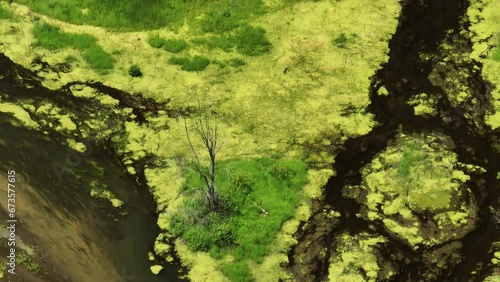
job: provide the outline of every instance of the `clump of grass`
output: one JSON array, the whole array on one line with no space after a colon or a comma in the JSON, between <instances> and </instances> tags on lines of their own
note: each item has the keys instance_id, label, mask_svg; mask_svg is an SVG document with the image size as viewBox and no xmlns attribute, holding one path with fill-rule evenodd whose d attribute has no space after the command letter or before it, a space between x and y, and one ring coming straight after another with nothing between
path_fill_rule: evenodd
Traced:
<instances>
[{"instance_id":1,"label":"clump of grass","mask_svg":"<svg viewBox=\"0 0 500 282\"><path fill-rule=\"evenodd\" d=\"M250 282L255 281L255 280L250 269L246 263L244 262L232 262L234 263L225 264L223 265L222 270L223 274L228 277L231 281L236 282Z\"/></svg>"},{"instance_id":2,"label":"clump of grass","mask_svg":"<svg viewBox=\"0 0 500 282\"><path fill-rule=\"evenodd\" d=\"M167 39L169 40L164 40L163 47L163 49L169 52L173 53L177 53L185 49L189 46L187 42L185 40L181 39Z\"/></svg>"},{"instance_id":3,"label":"clump of grass","mask_svg":"<svg viewBox=\"0 0 500 282\"><path fill-rule=\"evenodd\" d=\"M111 54L107 53L102 47L97 44L96 40L93 36L86 34L66 33L61 31L59 27L53 26L46 23L39 24L36 24L33 29L33 34L37 40L36 45L50 50L56 50L66 48L71 48L81 51L83 57L93 70L104 71L113 68L116 61Z\"/></svg>"},{"instance_id":4,"label":"clump of grass","mask_svg":"<svg viewBox=\"0 0 500 282\"><path fill-rule=\"evenodd\" d=\"M156 34L150 36L147 41L150 46L154 48L161 48L163 47L165 43L165 39Z\"/></svg>"},{"instance_id":5,"label":"clump of grass","mask_svg":"<svg viewBox=\"0 0 500 282\"><path fill-rule=\"evenodd\" d=\"M9 19L13 17L13 14L12 13L1 6L0 7L0 19Z\"/></svg>"},{"instance_id":6,"label":"clump of grass","mask_svg":"<svg viewBox=\"0 0 500 282\"><path fill-rule=\"evenodd\" d=\"M266 158L250 160L236 160L220 162L217 171L216 183L218 191L218 197L222 207L219 212L211 212L203 190L189 187L203 187L203 180L193 170L185 169L186 184L185 192L187 196L182 208L172 216L170 224L172 233L177 236L181 236L191 249L197 251L209 251L213 257L222 257L220 253L226 251L232 251L236 264L228 267L225 274L234 281L239 281L245 277L251 277L242 269L244 260L249 259L259 263L269 252L272 243L284 222L292 217L294 211L300 200L300 191L307 182L307 169L305 164L299 161L281 161ZM263 209L269 213L263 214Z\"/></svg>"},{"instance_id":7,"label":"clump of grass","mask_svg":"<svg viewBox=\"0 0 500 282\"><path fill-rule=\"evenodd\" d=\"M495 47L492 51L492 59L495 61L500 62L500 47L496 46L498 47Z\"/></svg>"},{"instance_id":8,"label":"clump of grass","mask_svg":"<svg viewBox=\"0 0 500 282\"><path fill-rule=\"evenodd\" d=\"M128 72L131 77L142 77L143 75L143 74L139 66L135 64L134 64L130 66Z\"/></svg>"},{"instance_id":9,"label":"clump of grass","mask_svg":"<svg viewBox=\"0 0 500 282\"><path fill-rule=\"evenodd\" d=\"M111 54L117 56L122 55L124 54L124 50L122 49L116 49L112 51Z\"/></svg>"},{"instance_id":10,"label":"clump of grass","mask_svg":"<svg viewBox=\"0 0 500 282\"><path fill-rule=\"evenodd\" d=\"M333 38L332 43L336 46L340 48L346 48L346 46L348 39L345 34L346 33L342 33L334 39Z\"/></svg>"},{"instance_id":11,"label":"clump of grass","mask_svg":"<svg viewBox=\"0 0 500 282\"><path fill-rule=\"evenodd\" d=\"M233 35L232 40L236 47L239 53L249 56L256 56L271 52L272 45L265 35L265 30L260 27L255 27L248 25L246 25L241 28Z\"/></svg>"},{"instance_id":12,"label":"clump of grass","mask_svg":"<svg viewBox=\"0 0 500 282\"><path fill-rule=\"evenodd\" d=\"M180 66L182 70L189 71L201 71L205 69L210 63L209 59L205 57L199 56L195 56L191 58L189 57L174 57L170 58L169 62L173 64L178 65Z\"/></svg>"},{"instance_id":13,"label":"clump of grass","mask_svg":"<svg viewBox=\"0 0 500 282\"><path fill-rule=\"evenodd\" d=\"M206 13L201 21L201 30L204 32L217 33L221 33L230 31L234 29L239 26L239 21L238 17L233 16L231 10L226 7L216 7L211 9Z\"/></svg>"},{"instance_id":14,"label":"clump of grass","mask_svg":"<svg viewBox=\"0 0 500 282\"><path fill-rule=\"evenodd\" d=\"M240 67L246 64L242 59L238 58L232 58L228 60L216 60L212 62L217 65L221 68L224 68L229 65L230 66L236 68Z\"/></svg>"},{"instance_id":15,"label":"clump of grass","mask_svg":"<svg viewBox=\"0 0 500 282\"><path fill-rule=\"evenodd\" d=\"M76 56L72 55L68 55L67 57L66 55L65 61L71 63L78 62L79 60Z\"/></svg>"},{"instance_id":16,"label":"clump of grass","mask_svg":"<svg viewBox=\"0 0 500 282\"><path fill-rule=\"evenodd\" d=\"M83 52L83 57L88 64L89 64L92 69L102 72L113 68L116 61L110 54L103 50L101 46L97 45L93 45Z\"/></svg>"},{"instance_id":17,"label":"clump of grass","mask_svg":"<svg viewBox=\"0 0 500 282\"><path fill-rule=\"evenodd\" d=\"M92 46L96 45L96 41L94 37L90 35L86 34L82 34L68 33L62 32L59 27L55 26L45 23L36 24L33 29L33 34L37 40L36 45L51 50L55 50L69 47L82 51Z\"/></svg>"},{"instance_id":18,"label":"clump of grass","mask_svg":"<svg viewBox=\"0 0 500 282\"><path fill-rule=\"evenodd\" d=\"M191 40L191 43L198 45L204 46L209 50L219 49L224 51L225 52L231 52L233 49L235 45L232 41L230 36L226 35L218 35L216 36L211 36L203 38L204 37L195 38Z\"/></svg>"},{"instance_id":19,"label":"clump of grass","mask_svg":"<svg viewBox=\"0 0 500 282\"><path fill-rule=\"evenodd\" d=\"M403 154L401 162L399 164L398 171L398 175L406 180L408 178L412 169L413 168L419 165L426 160L426 156L424 152L420 150L418 145L414 143L408 143L403 148Z\"/></svg>"},{"instance_id":20,"label":"clump of grass","mask_svg":"<svg viewBox=\"0 0 500 282\"><path fill-rule=\"evenodd\" d=\"M233 59L229 59L228 62L229 65L235 68L237 68L246 64L242 59L238 58L231 58Z\"/></svg>"}]
</instances>

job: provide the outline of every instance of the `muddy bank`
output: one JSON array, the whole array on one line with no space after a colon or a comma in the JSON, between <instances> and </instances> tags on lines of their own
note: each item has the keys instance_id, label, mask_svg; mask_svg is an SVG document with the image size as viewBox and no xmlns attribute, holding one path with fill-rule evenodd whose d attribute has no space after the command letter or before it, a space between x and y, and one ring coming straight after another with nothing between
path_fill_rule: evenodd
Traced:
<instances>
[{"instance_id":1,"label":"muddy bank","mask_svg":"<svg viewBox=\"0 0 500 282\"><path fill-rule=\"evenodd\" d=\"M102 105L93 99L73 96L69 90L51 91L41 86L40 81L36 74L15 64L4 56L0 54L0 91L3 101L36 107L48 102L63 109L64 113L72 113L74 123L91 134L84 137L80 129L76 135L67 132L54 130L54 125L42 125L41 130L48 134L13 127L7 124L11 117L7 114L1 114L0 135L2 139L2 165L14 167L21 176L24 196L18 205L18 216L22 222L26 239L40 247L46 259L45 264L57 281L114 281L124 275L143 281L178 281L178 267L171 264L148 261L148 252L152 252L155 239L160 232L156 224L157 219L154 202L146 187L138 187L134 178L127 174L110 140L112 134L119 131L127 117L119 113L120 109L129 108L139 123L146 115L154 115L161 110L165 110L165 105L108 88L99 83L89 82L87 86L92 86L99 92L106 91L119 101L118 111L111 113ZM121 211L112 209L108 202L89 197L92 184L107 188L125 203ZM100 109L108 118L108 123L103 125L112 128L111 135L94 139L96 132L83 123L95 116ZM72 150L61 145L68 137L87 144L87 152L83 154ZM162 264L165 269L158 275L153 275L148 267L154 264ZM30 117L38 123L45 117L30 113Z\"/></svg>"},{"instance_id":2,"label":"muddy bank","mask_svg":"<svg viewBox=\"0 0 500 282\"><path fill-rule=\"evenodd\" d=\"M362 207L354 201L344 198L341 191L344 186L362 184L360 169L391 142L397 132L436 132L450 136L457 145L454 151L458 154L459 161L481 166L487 169L487 174L473 177L468 183L474 193L481 220L475 230L459 240L464 247L461 251L462 262L450 271L442 271L437 281L448 279L457 279L462 282L483 277L492 271L487 266L489 258L488 249L498 236L487 206L498 207L498 192L499 182L495 179L498 168L498 153L493 149L495 138L500 132L488 131L484 123L484 113L491 108L490 84L481 79L480 64L472 61L465 64L457 64L453 59L443 65L451 67L442 75L456 76L465 71L469 78L465 83L472 97L482 102L474 108L474 120L469 120L465 115L472 110L470 105L456 105L451 102L453 89L430 80L429 76L438 63L449 55L439 45L452 35L461 39L455 50L465 53L470 52L471 46L470 41L461 31L469 26L464 16L468 5L468 1L434 1L427 3L419 1L405 1L398 28L390 42L390 59L373 77L370 92L371 103L368 108L380 125L368 135L348 140L344 146L344 150L337 154L335 161L336 176L331 178L325 187L325 200L315 204L318 212L295 234L299 243L289 252L290 270L300 280L325 280L328 273L328 261L335 248L335 238L345 231L356 235L362 231L383 235L390 240L385 251L407 259L396 262L400 273L392 280L403 281L422 279L422 273L433 272L423 258L425 248L415 251L387 232L381 222L364 220L354 216ZM438 97L437 118L415 116L413 108L406 103L413 95L425 93ZM340 221L332 222L324 219L324 213L331 207L342 214ZM389 95L378 95L382 87L388 91ZM475 269L478 275L470 274ZM482 263L483 268L475 268Z\"/></svg>"}]
</instances>

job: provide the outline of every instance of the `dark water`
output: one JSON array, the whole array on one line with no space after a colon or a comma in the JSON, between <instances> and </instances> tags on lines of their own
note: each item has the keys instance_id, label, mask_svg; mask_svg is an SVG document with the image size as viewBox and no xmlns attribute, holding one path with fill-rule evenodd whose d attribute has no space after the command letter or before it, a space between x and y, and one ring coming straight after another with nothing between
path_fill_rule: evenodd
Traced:
<instances>
[{"instance_id":1,"label":"dark water","mask_svg":"<svg viewBox=\"0 0 500 282\"><path fill-rule=\"evenodd\" d=\"M63 137L55 133L45 135L8 125L9 114L0 114L0 174L14 168L19 176L21 189L18 193L19 236L25 241L40 247L43 256L40 262L47 270L44 281L106 282L125 281L182 281L178 278L180 269L178 265L163 263L164 268L159 276L152 274L149 267L158 263L148 261L148 252L153 251L153 244L160 231L156 224L157 216L154 212L154 200L146 189L137 185L113 155L113 151L101 145L93 144L89 154L83 155L59 144ZM14 102L20 98L47 99L64 108L87 110L91 109L86 100L71 99L56 91L51 91L40 86L39 81L33 73L14 64L1 54L0 63L0 91L3 96ZM93 180L105 185L125 203L122 210L128 214L123 217L105 201L97 200L91 197L89 187ZM30 281L27 277L13 276L10 281ZM53 168L57 162L57 167L64 167L63 174ZM23 79L15 80L18 75Z\"/></svg>"},{"instance_id":2,"label":"dark water","mask_svg":"<svg viewBox=\"0 0 500 282\"><path fill-rule=\"evenodd\" d=\"M305 227L297 232L296 237L299 242L289 253L290 268L299 280L324 281L328 274L328 259L335 249L334 238L342 232L380 234L390 239L387 249L383 253L402 253L410 262L395 262L401 271L394 281L422 281L421 273L428 270L422 259L423 250L414 251L399 240L387 233L380 222L371 222L352 216L360 210L361 206L353 200L344 198L341 191L345 185L359 185L362 179L360 169L372 160L374 156L384 149L401 126L404 133L437 132L450 136L457 145L455 151L458 156L459 161L483 166L489 172L484 175L476 176L467 184L473 191L477 204L480 208L478 227L460 240L464 247L461 251L463 259L461 263L449 271L444 271L436 281L481 281L492 271L486 267L475 269L478 264L487 264L491 258L487 251L492 243L500 239L500 235L494 224L488 209L490 205L498 208L500 182L494 178L499 168L499 157L492 147L493 141L500 136L500 131L488 131L481 120L475 124L464 117L468 109L452 106L446 98L445 90L432 84L428 77L436 62L444 56L439 48L439 43L445 39L445 31L449 30L463 41L458 49L466 53L471 50L471 42L459 32L468 25L461 23L469 3L463 0L410 1L402 1L403 7L397 30L390 42L390 58L373 77L370 90L371 103L368 108L381 125L375 128L367 135L348 140L345 144L345 149L337 154L334 167L337 174L328 181L325 188L326 194L324 201L317 203L317 211ZM468 64L454 67L469 74L468 85L474 95L481 103L475 110L479 118L484 117L485 110L491 108L490 91L492 86L481 78L481 72L472 68L481 65L475 61ZM414 115L412 107L406 105L407 100L419 93L434 94L441 98L438 103L438 118L423 118ZM322 210L330 206L342 214L340 221L329 222L322 217ZM303 258L302 253L319 246L327 247L326 255ZM437 59L423 60L418 57L420 53L435 54ZM380 96L376 93L383 86L391 93L387 96ZM444 123L439 115L451 117L452 124ZM470 273L474 270L478 270L478 274L473 277ZM441 246L434 246L431 250ZM454 75L451 71L448 75Z\"/></svg>"}]
</instances>

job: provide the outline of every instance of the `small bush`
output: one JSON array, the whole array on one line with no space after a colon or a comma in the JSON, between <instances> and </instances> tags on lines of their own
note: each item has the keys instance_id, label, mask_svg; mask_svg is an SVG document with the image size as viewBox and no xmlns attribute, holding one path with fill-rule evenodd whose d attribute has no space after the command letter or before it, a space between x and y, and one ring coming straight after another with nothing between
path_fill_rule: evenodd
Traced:
<instances>
[{"instance_id":1,"label":"small bush","mask_svg":"<svg viewBox=\"0 0 500 282\"><path fill-rule=\"evenodd\" d=\"M256 27L245 25L244 27L240 28L232 38L232 40L236 46L239 53L250 56L256 56L264 54L270 52L272 45L266 37L264 29L260 27Z\"/></svg>"},{"instance_id":2,"label":"small bush","mask_svg":"<svg viewBox=\"0 0 500 282\"><path fill-rule=\"evenodd\" d=\"M169 52L173 53L177 53L187 48L188 47L188 43L184 40L180 39L167 39L169 40L165 40L163 44L163 49Z\"/></svg>"},{"instance_id":3,"label":"small bush","mask_svg":"<svg viewBox=\"0 0 500 282\"><path fill-rule=\"evenodd\" d=\"M133 77L142 77L143 75L143 74L139 66L135 64L133 65L131 65L128 71L129 75Z\"/></svg>"},{"instance_id":4,"label":"small bush","mask_svg":"<svg viewBox=\"0 0 500 282\"><path fill-rule=\"evenodd\" d=\"M150 46L154 48L161 48L163 47L165 43L165 39L164 39L158 35L153 35L149 37L147 41Z\"/></svg>"},{"instance_id":5,"label":"small bush","mask_svg":"<svg viewBox=\"0 0 500 282\"><path fill-rule=\"evenodd\" d=\"M201 71L205 69L209 64L210 62L208 58L199 56L195 56L191 58L185 57L174 57L170 58L169 62L173 64L180 65L181 69L187 71Z\"/></svg>"},{"instance_id":6,"label":"small bush","mask_svg":"<svg viewBox=\"0 0 500 282\"><path fill-rule=\"evenodd\" d=\"M231 263L223 265L222 270L223 274L228 277L231 281L236 282L251 282L255 281L255 280L250 269L246 263L244 262L234 262L236 263Z\"/></svg>"}]
</instances>

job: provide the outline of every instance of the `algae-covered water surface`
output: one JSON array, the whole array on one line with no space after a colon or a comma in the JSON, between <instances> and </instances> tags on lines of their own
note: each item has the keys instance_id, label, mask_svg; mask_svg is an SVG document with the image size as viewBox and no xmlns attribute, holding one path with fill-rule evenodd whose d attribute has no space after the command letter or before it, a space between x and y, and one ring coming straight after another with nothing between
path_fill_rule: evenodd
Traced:
<instances>
[{"instance_id":1,"label":"algae-covered water surface","mask_svg":"<svg viewBox=\"0 0 500 282\"><path fill-rule=\"evenodd\" d=\"M500 281L500 0L374 1L362 0L170 1L13 1L0 1L0 281L70 281L74 282L151 281Z\"/></svg>"}]
</instances>

